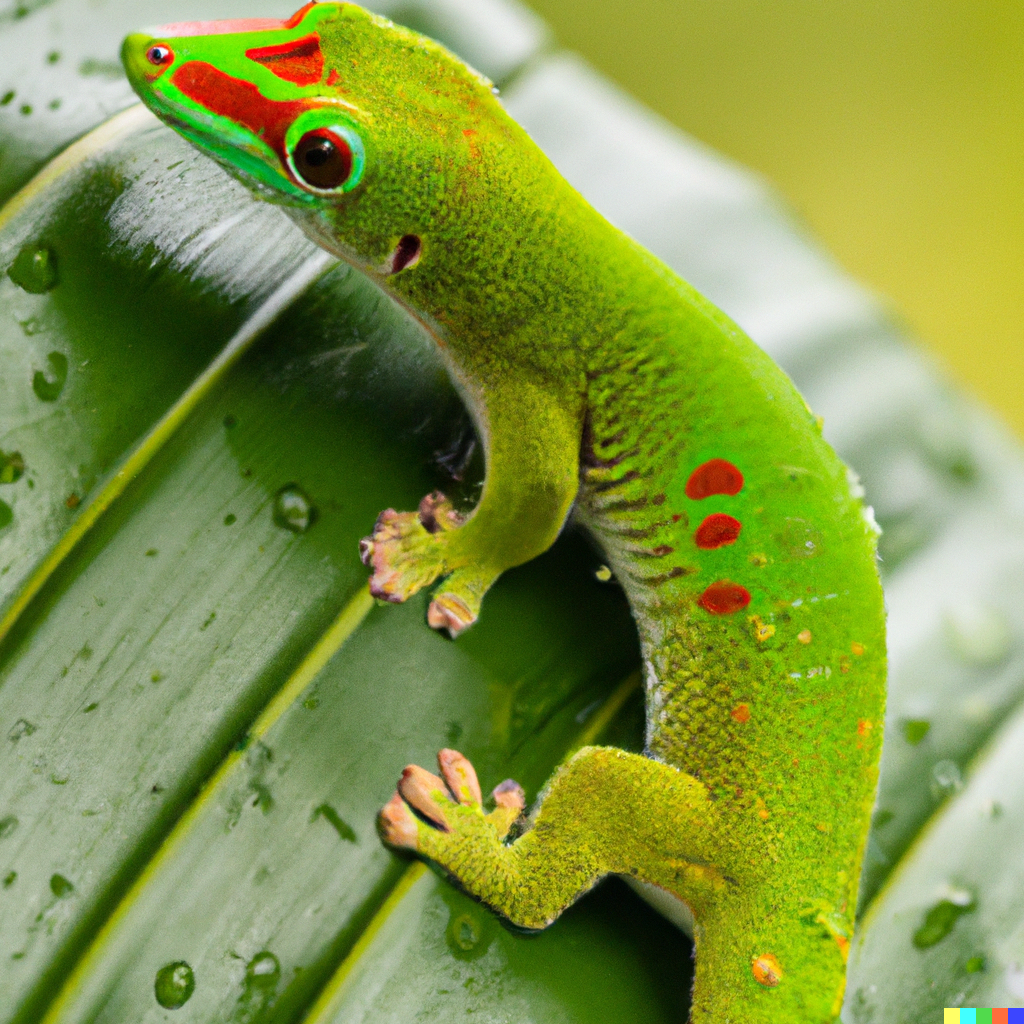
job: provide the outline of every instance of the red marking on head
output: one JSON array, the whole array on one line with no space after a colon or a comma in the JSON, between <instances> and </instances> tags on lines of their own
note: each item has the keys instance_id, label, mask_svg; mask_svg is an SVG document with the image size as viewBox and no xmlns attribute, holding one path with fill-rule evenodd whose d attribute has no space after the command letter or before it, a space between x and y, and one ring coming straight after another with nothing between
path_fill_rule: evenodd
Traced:
<instances>
[{"instance_id":1,"label":"red marking on head","mask_svg":"<svg viewBox=\"0 0 1024 1024\"><path fill-rule=\"evenodd\" d=\"M742 586L726 580L720 580L710 585L698 599L698 603L711 614L718 615L732 614L747 607L752 599L748 590Z\"/></svg>"},{"instance_id":2,"label":"red marking on head","mask_svg":"<svg viewBox=\"0 0 1024 1024\"><path fill-rule=\"evenodd\" d=\"M748 704L739 704L730 713L732 718L738 723L743 724L750 720L751 714Z\"/></svg>"},{"instance_id":3,"label":"red marking on head","mask_svg":"<svg viewBox=\"0 0 1024 1024\"><path fill-rule=\"evenodd\" d=\"M265 98L253 83L231 77L207 62L191 61L182 65L174 72L171 81L182 93L214 114L224 116L244 126L262 138L278 155L285 167L284 137L288 127L299 114L312 105L307 101L275 101Z\"/></svg>"},{"instance_id":4,"label":"red marking on head","mask_svg":"<svg viewBox=\"0 0 1024 1024\"><path fill-rule=\"evenodd\" d=\"M734 464L722 459L716 458L706 462L694 470L689 479L685 490L687 497L697 501L716 494L736 495L741 489L744 481L742 473Z\"/></svg>"},{"instance_id":5,"label":"red marking on head","mask_svg":"<svg viewBox=\"0 0 1024 1024\"><path fill-rule=\"evenodd\" d=\"M340 82L340 75L336 69L331 69L331 70L326 81L326 85L331 86L335 86L339 80Z\"/></svg>"},{"instance_id":6,"label":"red marking on head","mask_svg":"<svg viewBox=\"0 0 1024 1024\"><path fill-rule=\"evenodd\" d=\"M742 527L741 523L733 517L723 513L714 513L705 518L695 533L695 544L702 549L712 549L732 544L737 540Z\"/></svg>"},{"instance_id":7,"label":"red marking on head","mask_svg":"<svg viewBox=\"0 0 1024 1024\"><path fill-rule=\"evenodd\" d=\"M246 57L265 66L279 78L300 86L307 86L319 83L322 77L324 63L318 35L313 33L302 38L284 43L250 49L246 51Z\"/></svg>"}]
</instances>

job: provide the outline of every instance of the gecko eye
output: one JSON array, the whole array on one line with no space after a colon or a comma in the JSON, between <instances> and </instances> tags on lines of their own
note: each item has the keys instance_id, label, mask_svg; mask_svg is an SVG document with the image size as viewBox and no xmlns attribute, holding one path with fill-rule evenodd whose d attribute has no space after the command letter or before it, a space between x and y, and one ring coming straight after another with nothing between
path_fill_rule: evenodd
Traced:
<instances>
[{"instance_id":1,"label":"gecko eye","mask_svg":"<svg viewBox=\"0 0 1024 1024\"><path fill-rule=\"evenodd\" d=\"M146 59L152 64L156 66L164 66L171 63L174 58L174 54L170 48L160 43L149 48L146 53Z\"/></svg>"},{"instance_id":2,"label":"gecko eye","mask_svg":"<svg viewBox=\"0 0 1024 1024\"><path fill-rule=\"evenodd\" d=\"M292 157L295 173L308 185L319 190L331 190L342 186L351 176L353 165L353 155L351 147L345 139L329 129L319 128L303 135L295 147Z\"/></svg>"}]
</instances>

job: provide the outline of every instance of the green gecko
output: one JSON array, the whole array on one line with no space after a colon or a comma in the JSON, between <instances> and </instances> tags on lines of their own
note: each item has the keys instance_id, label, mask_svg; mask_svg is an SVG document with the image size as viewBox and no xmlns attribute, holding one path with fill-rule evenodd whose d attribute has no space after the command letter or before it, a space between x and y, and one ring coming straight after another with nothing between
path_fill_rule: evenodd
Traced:
<instances>
[{"instance_id":1,"label":"green gecko","mask_svg":"<svg viewBox=\"0 0 1024 1024\"><path fill-rule=\"evenodd\" d=\"M349 3L306 5L289 19L178 24L127 37L122 54L133 86L154 112L259 194L280 204L317 243L355 266L411 312L432 336L475 419L486 453L486 481L477 507L462 517L440 493L425 497L416 512L384 511L361 549L374 595L397 603L440 579L429 606L428 623L455 636L477 620L484 595L502 572L545 551L573 515L598 541L631 603L641 640L647 700L646 753L586 747L557 769L528 818L522 790L512 781L498 785L487 813L472 765L455 750L439 753L440 777L410 765L378 820L384 841L434 861L468 891L521 928L542 929L605 875L616 872L688 908L697 945L692 1024L822 1024L837 1018L881 746L885 665L883 605L875 564L876 530L852 480L789 379L730 320L658 260L603 219L571 188L502 107L490 83L441 46Z\"/></svg>"}]
</instances>

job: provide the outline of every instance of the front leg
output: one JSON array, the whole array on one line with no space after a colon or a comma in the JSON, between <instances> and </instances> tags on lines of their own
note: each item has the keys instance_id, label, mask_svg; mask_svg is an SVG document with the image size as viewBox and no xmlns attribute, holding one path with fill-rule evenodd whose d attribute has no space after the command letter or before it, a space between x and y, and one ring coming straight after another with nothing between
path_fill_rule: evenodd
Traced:
<instances>
[{"instance_id":1,"label":"front leg","mask_svg":"<svg viewBox=\"0 0 1024 1024\"><path fill-rule=\"evenodd\" d=\"M447 577L430 604L427 621L436 629L446 628L453 637L477 619L484 594L503 571L536 557L552 544L564 524L579 487L579 456L583 406L582 391L567 383L518 379L481 388L482 399L476 411L485 449L486 475L480 503L464 521L440 493L427 496L416 513L399 513L389 509L380 515L372 535L360 543L362 560L374 570L369 586L374 596L399 603L441 577Z\"/></svg>"}]
</instances>

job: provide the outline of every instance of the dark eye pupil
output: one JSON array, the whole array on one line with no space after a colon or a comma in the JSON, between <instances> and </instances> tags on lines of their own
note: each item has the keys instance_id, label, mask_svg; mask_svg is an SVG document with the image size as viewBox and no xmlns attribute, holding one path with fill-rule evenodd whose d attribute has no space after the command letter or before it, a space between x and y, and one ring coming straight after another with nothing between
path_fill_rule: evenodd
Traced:
<instances>
[{"instance_id":1,"label":"dark eye pupil","mask_svg":"<svg viewBox=\"0 0 1024 1024\"><path fill-rule=\"evenodd\" d=\"M159 66L168 63L172 58L172 53L169 47L161 45L153 45L147 52L146 57L151 64Z\"/></svg>"},{"instance_id":2,"label":"dark eye pupil","mask_svg":"<svg viewBox=\"0 0 1024 1024\"><path fill-rule=\"evenodd\" d=\"M345 140L326 129L319 129L308 133L301 138L294 151L293 158L296 172L305 183L315 188L328 190L340 187L350 176L352 169L352 151Z\"/></svg>"}]
</instances>

